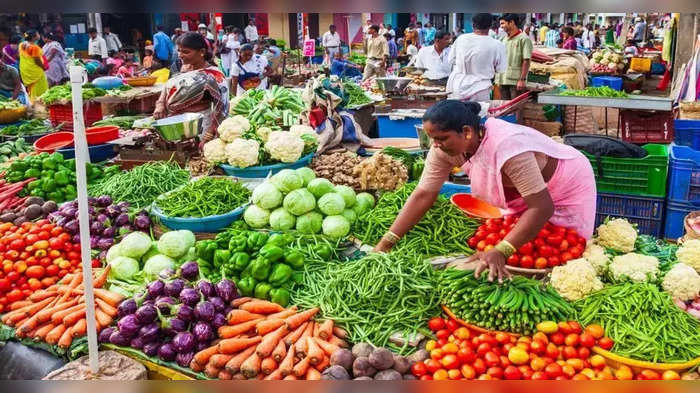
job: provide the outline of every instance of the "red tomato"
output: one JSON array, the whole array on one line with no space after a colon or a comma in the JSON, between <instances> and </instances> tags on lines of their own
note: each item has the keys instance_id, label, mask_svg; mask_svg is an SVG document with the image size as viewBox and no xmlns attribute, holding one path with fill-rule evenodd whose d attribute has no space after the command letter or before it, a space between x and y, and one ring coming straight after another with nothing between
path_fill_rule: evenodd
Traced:
<instances>
[{"instance_id":1,"label":"red tomato","mask_svg":"<svg viewBox=\"0 0 700 393\"><path fill-rule=\"evenodd\" d=\"M472 366L476 372L477 376L486 372L486 366L483 359L479 358L477 358L472 365Z\"/></svg>"},{"instance_id":2,"label":"red tomato","mask_svg":"<svg viewBox=\"0 0 700 393\"><path fill-rule=\"evenodd\" d=\"M546 227L542 229L541 229L538 234L537 237L542 239L546 239L547 237L551 235L551 234L550 230L546 229Z\"/></svg>"},{"instance_id":3,"label":"red tomato","mask_svg":"<svg viewBox=\"0 0 700 393\"><path fill-rule=\"evenodd\" d=\"M518 367L518 369L521 373L521 379L525 380L529 380L531 379L533 374L533 370L528 366L527 365L523 365Z\"/></svg>"},{"instance_id":4,"label":"red tomato","mask_svg":"<svg viewBox=\"0 0 700 393\"><path fill-rule=\"evenodd\" d=\"M560 256L561 260L563 263L573 259L573 257L571 253L567 252L562 252Z\"/></svg>"},{"instance_id":5,"label":"red tomato","mask_svg":"<svg viewBox=\"0 0 700 393\"><path fill-rule=\"evenodd\" d=\"M71 239L71 235L67 233L63 232L65 233L61 233L58 237L64 242L69 243Z\"/></svg>"},{"instance_id":6,"label":"red tomato","mask_svg":"<svg viewBox=\"0 0 700 393\"><path fill-rule=\"evenodd\" d=\"M520 258L517 253L508 257L507 262L508 265L517 267L519 265L520 259Z\"/></svg>"},{"instance_id":7,"label":"red tomato","mask_svg":"<svg viewBox=\"0 0 700 393\"><path fill-rule=\"evenodd\" d=\"M579 244L578 240L578 236L575 234L567 233L566 238L566 240L571 246L575 246Z\"/></svg>"},{"instance_id":8,"label":"red tomato","mask_svg":"<svg viewBox=\"0 0 700 393\"><path fill-rule=\"evenodd\" d=\"M41 240L47 240L51 237L50 233L44 230L42 230L42 231L38 233L38 238Z\"/></svg>"},{"instance_id":9,"label":"red tomato","mask_svg":"<svg viewBox=\"0 0 700 393\"><path fill-rule=\"evenodd\" d=\"M547 267L555 267L560 265L561 263L561 262L558 256L550 256L548 259Z\"/></svg>"},{"instance_id":10,"label":"red tomato","mask_svg":"<svg viewBox=\"0 0 700 393\"><path fill-rule=\"evenodd\" d=\"M442 366L439 361L433 359L429 359L424 362L424 364L428 373L432 374L438 370L442 368Z\"/></svg>"},{"instance_id":11,"label":"red tomato","mask_svg":"<svg viewBox=\"0 0 700 393\"><path fill-rule=\"evenodd\" d=\"M521 370L517 367L511 365L511 366L506 367L504 371L503 370L503 374L506 380L518 380L522 378L522 374Z\"/></svg>"},{"instance_id":12,"label":"red tomato","mask_svg":"<svg viewBox=\"0 0 700 393\"><path fill-rule=\"evenodd\" d=\"M43 288L42 282L35 278L32 278L28 280L29 289L32 291L36 291Z\"/></svg>"},{"instance_id":13,"label":"red tomato","mask_svg":"<svg viewBox=\"0 0 700 393\"><path fill-rule=\"evenodd\" d=\"M505 229L501 229L498 233L499 238L501 239L505 238L505 237L508 233L509 232Z\"/></svg>"},{"instance_id":14,"label":"red tomato","mask_svg":"<svg viewBox=\"0 0 700 393\"><path fill-rule=\"evenodd\" d=\"M610 350L613 346L614 344L613 340L608 337L601 337L603 338L599 339L597 345L606 350Z\"/></svg>"},{"instance_id":15,"label":"red tomato","mask_svg":"<svg viewBox=\"0 0 700 393\"><path fill-rule=\"evenodd\" d=\"M436 331L436 337L439 339L446 339L448 338L450 334L449 330L443 329Z\"/></svg>"},{"instance_id":16,"label":"red tomato","mask_svg":"<svg viewBox=\"0 0 700 393\"><path fill-rule=\"evenodd\" d=\"M573 333L566 335L565 341L565 345L574 347L578 345L580 340L579 335L574 333Z\"/></svg>"},{"instance_id":17,"label":"red tomato","mask_svg":"<svg viewBox=\"0 0 700 393\"><path fill-rule=\"evenodd\" d=\"M486 352L483 356L483 358L487 367L492 367L499 366L500 364L500 359L498 355L497 356L494 352L488 351L490 352Z\"/></svg>"},{"instance_id":18,"label":"red tomato","mask_svg":"<svg viewBox=\"0 0 700 393\"><path fill-rule=\"evenodd\" d=\"M487 353L491 351L491 345L485 342L479 345L477 349L477 354L481 355L479 356L483 356Z\"/></svg>"},{"instance_id":19,"label":"red tomato","mask_svg":"<svg viewBox=\"0 0 700 393\"><path fill-rule=\"evenodd\" d=\"M524 255L524 256L520 258L520 266L524 268L531 268L534 266L534 262L533 258L529 255Z\"/></svg>"},{"instance_id":20,"label":"red tomato","mask_svg":"<svg viewBox=\"0 0 700 393\"><path fill-rule=\"evenodd\" d=\"M547 259L543 257L538 257L540 258L537 258L534 264L534 267L537 269L542 269L546 268L548 263Z\"/></svg>"},{"instance_id":21,"label":"red tomato","mask_svg":"<svg viewBox=\"0 0 700 393\"><path fill-rule=\"evenodd\" d=\"M35 279L39 279L43 278L46 272L44 267L42 266L29 266L25 272L25 274L27 277Z\"/></svg>"},{"instance_id":22,"label":"red tomato","mask_svg":"<svg viewBox=\"0 0 700 393\"><path fill-rule=\"evenodd\" d=\"M560 322L556 325L558 326L558 331L566 335L573 333L573 330L571 326L566 322Z\"/></svg>"},{"instance_id":23,"label":"red tomato","mask_svg":"<svg viewBox=\"0 0 700 393\"><path fill-rule=\"evenodd\" d=\"M490 377L500 379L503 377L503 370L501 367L496 366L488 368L486 372Z\"/></svg>"},{"instance_id":24,"label":"red tomato","mask_svg":"<svg viewBox=\"0 0 700 393\"><path fill-rule=\"evenodd\" d=\"M5 292L9 291L11 288L11 282L10 280L6 278L2 278L1 280L0 278L0 292L4 293Z\"/></svg>"},{"instance_id":25,"label":"red tomato","mask_svg":"<svg viewBox=\"0 0 700 393\"><path fill-rule=\"evenodd\" d=\"M578 258L583 254L584 250L584 248L580 245L568 249L574 259Z\"/></svg>"},{"instance_id":26,"label":"red tomato","mask_svg":"<svg viewBox=\"0 0 700 393\"><path fill-rule=\"evenodd\" d=\"M411 367L411 371L414 376L419 377L423 376L424 375L428 372L426 366L424 362L416 362L418 363L414 363Z\"/></svg>"},{"instance_id":27,"label":"red tomato","mask_svg":"<svg viewBox=\"0 0 700 393\"><path fill-rule=\"evenodd\" d=\"M11 282L15 282L19 280L20 276L20 274L14 271L10 271L7 275L7 280L8 278Z\"/></svg>"},{"instance_id":28,"label":"red tomato","mask_svg":"<svg viewBox=\"0 0 700 393\"><path fill-rule=\"evenodd\" d=\"M460 364L459 360L456 355L452 354L447 354L440 361L443 367L449 370L450 369L454 369L459 368Z\"/></svg>"},{"instance_id":29,"label":"red tomato","mask_svg":"<svg viewBox=\"0 0 700 393\"><path fill-rule=\"evenodd\" d=\"M544 245L545 245L544 240L543 240L540 238L536 238L534 241L534 246L539 249L540 248Z\"/></svg>"},{"instance_id":30,"label":"red tomato","mask_svg":"<svg viewBox=\"0 0 700 393\"><path fill-rule=\"evenodd\" d=\"M494 245L498 243L500 239L499 238L497 233L490 233L490 234L486 236L485 241L487 245Z\"/></svg>"},{"instance_id":31,"label":"red tomato","mask_svg":"<svg viewBox=\"0 0 700 393\"><path fill-rule=\"evenodd\" d=\"M50 232L51 236L58 236L63 233L63 228L59 227L55 227L51 224L48 224L52 227L51 228Z\"/></svg>"},{"instance_id":32,"label":"red tomato","mask_svg":"<svg viewBox=\"0 0 700 393\"><path fill-rule=\"evenodd\" d=\"M662 379L658 372L646 369L644 370L643 370L638 374L637 378L641 378L643 380L658 380Z\"/></svg>"},{"instance_id":33,"label":"red tomato","mask_svg":"<svg viewBox=\"0 0 700 393\"><path fill-rule=\"evenodd\" d=\"M477 251L484 251L484 250L487 245L486 241L484 240L480 240L477 244Z\"/></svg>"},{"instance_id":34,"label":"red tomato","mask_svg":"<svg viewBox=\"0 0 700 393\"><path fill-rule=\"evenodd\" d=\"M17 240L13 240L9 245L9 248L12 250L23 250L26 246L25 241L21 239L15 239Z\"/></svg>"},{"instance_id":35,"label":"red tomato","mask_svg":"<svg viewBox=\"0 0 700 393\"><path fill-rule=\"evenodd\" d=\"M476 353L470 348L468 347L466 348L462 348L457 352L457 356L462 363L465 364L471 364L477 357Z\"/></svg>"},{"instance_id":36,"label":"red tomato","mask_svg":"<svg viewBox=\"0 0 700 393\"><path fill-rule=\"evenodd\" d=\"M447 338L441 338L437 340L437 347L440 348L449 342Z\"/></svg>"},{"instance_id":37,"label":"red tomato","mask_svg":"<svg viewBox=\"0 0 700 393\"><path fill-rule=\"evenodd\" d=\"M551 359L555 360L559 357L560 353L560 352L559 348L555 345L551 343L547 345L546 352L546 356Z\"/></svg>"},{"instance_id":38,"label":"red tomato","mask_svg":"<svg viewBox=\"0 0 700 393\"><path fill-rule=\"evenodd\" d=\"M477 246L479 239L478 239L475 237L471 237L467 242L470 248L474 249Z\"/></svg>"},{"instance_id":39,"label":"red tomato","mask_svg":"<svg viewBox=\"0 0 700 393\"><path fill-rule=\"evenodd\" d=\"M471 366L467 364L464 364L461 368L461 372L464 379L470 380L475 378L476 374L476 373L475 369Z\"/></svg>"},{"instance_id":40,"label":"red tomato","mask_svg":"<svg viewBox=\"0 0 700 393\"><path fill-rule=\"evenodd\" d=\"M580 347L578 350L578 358L581 359L587 359L590 357L591 353L591 352L588 348L584 347Z\"/></svg>"},{"instance_id":41,"label":"red tomato","mask_svg":"<svg viewBox=\"0 0 700 393\"><path fill-rule=\"evenodd\" d=\"M453 332L460 327L459 323L452 319L450 319L446 322L446 326L449 331L449 332Z\"/></svg>"},{"instance_id":42,"label":"red tomato","mask_svg":"<svg viewBox=\"0 0 700 393\"><path fill-rule=\"evenodd\" d=\"M445 325L445 323L444 319L437 317L436 318L432 318L428 323L428 327L433 331L435 332L439 330L444 329Z\"/></svg>"},{"instance_id":43,"label":"red tomato","mask_svg":"<svg viewBox=\"0 0 700 393\"><path fill-rule=\"evenodd\" d=\"M579 355L576 349L572 346L566 346L563 351L563 355L564 359L573 359L578 357Z\"/></svg>"},{"instance_id":44,"label":"red tomato","mask_svg":"<svg viewBox=\"0 0 700 393\"><path fill-rule=\"evenodd\" d=\"M547 375L543 372L539 371L537 371L531 374L531 380L547 380L549 379Z\"/></svg>"},{"instance_id":45,"label":"red tomato","mask_svg":"<svg viewBox=\"0 0 700 393\"><path fill-rule=\"evenodd\" d=\"M426 381L433 380L433 377L430 375L424 375L420 377L421 382L422 381Z\"/></svg>"},{"instance_id":46,"label":"red tomato","mask_svg":"<svg viewBox=\"0 0 700 393\"><path fill-rule=\"evenodd\" d=\"M580 343L583 347L592 348L595 344L595 338L590 334L586 332L580 334L579 339Z\"/></svg>"},{"instance_id":47,"label":"red tomato","mask_svg":"<svg viewBox=\"0 0 700 393\"><path fill-rule=\"evenodd\" d=\"M547 245L543 245L537 249L538 253L543 257L550 257L552 254L552 247L551 247Z\"/></svg>"},{"instance_id":48,"label":"red tomato","mask_svg":"<svg viewBox=\"0 0 700 393\"><path fill-rule=\"evenodd\" d=\"M473 237L477 239L478 241L481 240L485 239L488 234L485 230L481 230L481 229L477 231Z\"/></svg>"},{"instance_id":49,"label":"red tomato","mask_svg":"<svg viewBox=\"0 0 700 393\"><path fill-rule=\"evenodd\" d=\"M25 239L27 244L33 245L31 244L33 244L39 240L38 236L35 234L28 234Z\"/></svg>"},{"instance_id":50,"label":"red tomato","mask_svg":"<svg viewBox=\"0 0 700 393\"><path fill-rule=\"evenodd\" d=\"M534 247L532 242L528 242L519 248L518 252L523 255L528 255L532 254L533 250L533 246Z\"/></svg>"},{"instance_id":51,"label":"red tomato","mask_svg":"<svg viewBox=\"0 0 700 393\"><path fill-rule=\"evenodd\" d=\"M8 301L10 304L20 300L24 297L20 289L15 289L9 292L8 292L6 296Z\"/></svg>"},{"instance_id":52,"label":"red tomato","mask_svg":"<svg viewBox=\"0 0 700 393\"><path fill-rule=\"evenodd\" d=\"M574 321L568 321L568 323L571 329L572 333L579 334L583 331L582 327L581 326L578 322Z\"/></svg>"},{"instance_id":53,"label":"red tomato","mask_svg":"<svg viewBox=\"0 0 700 393\"><path fill-rule=\"evenodd\" d=\"M545 374L550 378L555 378L562 375L562 368L559 364L555 363L551 363L545 367Z\"/></svg>"},{"instance_id":54,"label":"red tomato","mask_svg":"<svg viewBox=\"0 0 700 393\"><path fill-rule=\"evenodd\" d=\"M6 252L5 251L4 257L5 255L5 259L7 259L11 261L16 261L19 257L19 252L16 250L10 250Z\"/></svg>"},{"instance_id":55,"label":"red tomato","mask_svg":"<svg viewBox=\"0 0 700 393\"><path fill-rule=\"evenodd\" d=\"M546 344L538 340L535 340L530 343L530 352L535 354L540 355L544 354L546 350Z\"/></svg>"}]
</instances>

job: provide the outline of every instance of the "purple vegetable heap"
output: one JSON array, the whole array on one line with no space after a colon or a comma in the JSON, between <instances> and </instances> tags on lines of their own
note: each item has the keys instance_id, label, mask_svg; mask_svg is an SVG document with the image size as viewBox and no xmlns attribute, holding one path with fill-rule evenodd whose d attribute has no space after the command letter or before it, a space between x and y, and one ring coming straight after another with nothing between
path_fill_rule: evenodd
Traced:
<instances>
[{"instance_id":1,"label":"purple vegetable heap","mask_svg":"<svg viewBox=\"0 0 700 393\"><path fill-rule=\"evenodd\" d=\"M226 316L232 308L231 303L238 295L235 284L226 278L215 285L205 280L191 281L175 276L168 279L160 279L149 283L146 287L146 291L122 302L118 308L118 326L104 329L100 333L98 341L142 350L148 356L157 356L166 361L174 361L183 367L188 367L195 353L208 347L216 337L218 328L227 322ZM179 270L180 276L195 279L199 276L197 262L184 263Z\"/></svg>"},{"instance_id":2,"label":"purple vegetable heap","mask_svg":"<svg viewBox=\"0 0 700 393\"><path fill-rule=\"evenodd\" d=\"M125 235L135 230L149 232L151 222L146 211L142 211L133 216L129 214L129 205L126 201L114 205L110 196L104 195L97 198L88 198L90 219L91 248L97 250L101 250L103 254L114 244ZM78 204L76 200L66 203L48 216L51 220L71 234L75 243L79 243ZM104 259L104 255L100 254L101 258Z\"/></svg>"}]
</instances>

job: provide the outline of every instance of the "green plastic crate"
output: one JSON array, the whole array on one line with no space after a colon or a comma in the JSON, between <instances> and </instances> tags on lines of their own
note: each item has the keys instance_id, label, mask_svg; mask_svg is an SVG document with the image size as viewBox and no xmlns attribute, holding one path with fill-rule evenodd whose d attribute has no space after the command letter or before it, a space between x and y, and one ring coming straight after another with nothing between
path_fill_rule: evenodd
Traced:
<instances>
[{"instance_id":1,"label":"green plastic crate","mask_svg":"<svg viewBox=\"0 0 700 393\"><path fill-rule=\"evenodd\" d=\"M582 151L590 161L595 175L598 192L606 192L633 194L642 196L665 197L668 167L668 146L659 144L647 144L642 146L649 154L645 157L640 159L630 158L617 158L602 156L599 160L594 156Z\"/></svg>"}]
</instances>

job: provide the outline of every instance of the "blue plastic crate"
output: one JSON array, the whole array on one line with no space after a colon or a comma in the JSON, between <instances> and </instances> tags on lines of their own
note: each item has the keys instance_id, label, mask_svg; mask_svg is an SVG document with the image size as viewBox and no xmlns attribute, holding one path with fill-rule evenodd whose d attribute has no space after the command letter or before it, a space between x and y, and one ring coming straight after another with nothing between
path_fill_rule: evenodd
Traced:
<instances>
[{"instance_id":1,"label":"blue plastic crate","mask_svg":"<svg viewBox=\"0 0 700 393\"><path fill-rule=\"evenodd\" d=\"M418 138L415 126L416 125L422 124L422 119L418 118L408 117L391 119L391 116L385 115L377 116L378 134L378 138Z\"/></svg>"},{"instance_id":2,"label":"blue plastic crate","mask_svg":"<svg viewBox=\"0 0 700 393\"><path fill-rule=\"evenodd\" d=\"M440 194L445 196L448 198L455 194L460 193L466 193L471 194L471 185L466 185L449 182L445 182L440 190Z\"/></svg>"},{"instance_id":3,"label":"blue plastic crate","mask_svg":"<svg viewBox=\"0 0 700 393\"><path fill-rule=\"evenodd\" d=\"M679 119L674 121L675 135L674 142L676 145L687 146L700 151L700 120L685 120Z\"/></svg>"},{"instance_id":4,"label":"blue plastic crate","mask_svg":"<svg viewBox=\"0 0 700 393\"><path fill-rule=\"evenodd\" d=\"M600 87L607 86L613 89L618 91L622 90L623 85L623 81L621 77L599 76L592 78L592 87Z\"/></svg>"},{"instance_id":5,"label":"blue plastic crate","mask_svg":"<svg viewBox=\"0 0 700 393\"><path fill-rule=\"evenodd\" d=\"M666 218L664 226L664 230L665 238L672 239L678 239L684 235L684 220L687 214L694 211L700 210L700 202L689 203L685 203L669 200L666 206Z\"/></svg>"},{"instance_id":6,"label":"blue plastic crate","mask_svg":"<svg viewBox=\"0 0 700 393\"><path fill-rule=\"evenodd\" d=\"M689 147L672 144L670 148L669 161L669 199L675 201L684 203L700 201L700 152Z\"/></svg>"},{"instance_id":7,"label":"blue plastic crate","mask_svg":"<svg viewBox=\"0 0 700 393\"><path fill-rule=\"evenodd\" d=\"M102 144L90 146L88 148L90 159L92 163L104 161L114 157L118 154L115 148L115 145L107 143L108 144ZM65 159L70 159L75 158L75 149L73 148L58 149L57 152L62 154Z\"/></svg>"},{"instance_id":8,"label":"blue plastic crate","mask_svg":"<svg viewBox=\"0 0 700 393\"><path fill-rule=\"evenodd\" d=\"M595 227L601 225L607 217L616 218L624 218L637 225L639 232L657 237L661 237L663 233L663 218L665 198L658 198L642 197L634 195L606 193L598 193L597 200Z\"/></svg>"}]
</instances>

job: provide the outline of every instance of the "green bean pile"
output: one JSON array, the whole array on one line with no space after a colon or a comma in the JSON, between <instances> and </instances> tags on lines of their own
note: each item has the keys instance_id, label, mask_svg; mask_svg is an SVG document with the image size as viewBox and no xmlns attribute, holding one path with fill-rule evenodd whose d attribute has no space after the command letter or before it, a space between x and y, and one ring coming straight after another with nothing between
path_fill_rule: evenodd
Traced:
<instances>
[{"instance_id":1,"label":"green bean pile","mask_svg":"<svg viewBox=\"0 0 700 393\"><path fill-rule=\"evenodd\" d=\"M584 326L593 323L597 323L603 326L607 335L615 341L612 351L617 354L635 359L655 362L674 363L685 362L700 356L700 325L696 319L676 306L668 294L659 290L657 286L652 284L633 284L628 283L610 286L574 303L578 313L578 321Z\"/></svg>"},{"instance_id":2,"label":"green bean pile","mask_svg":"<svg viewBox=\"0 0 700 393\"><path fill-rule=\"evenodd\" d=\"M346 107L352 107L359 106L371 103L372 101L367 95L363 89L355 83L348 80L343 82L343 88L346 94L347 100Z\"/></svg>"},{"instance_id":3,"label":"green bean pile","mask_svg":"<svg viewBox=\"0 0 700 393\"><path fill-rule=\"evenodd\" d=\"M392 346L389 341L390 336L398 332L410 336L422 328L426 320L440 313L440 297L437 289L439 274L418 255L402 252L393 252L388 254L372 253L358 260L346 262L329 262L321 264L307 264L301 281L291 292L292 296L291 303L303 307L319 307L325 318L330 318L348 330L351 342L369 342L377 346ZM405 353L408 348L393 348Z\"/></svg>"},{"instance_id":4,"label":"green bean pile","mask_svg":"<svg viewBox=\"0 0 700 393\"><path fill-rule=\"evenodd\" d=\"M205 217L228 213L246 203L249 199L251 194L250 190L234 179L226 177L204 177L188 183L184 186L173 191L156 200L156 206L168 217Z\"/></svg>"},{"instance_id":5,"label":"green bean pile","mask_svg":"<svg viewBox=\"0 0 700 393\"><path fill-rule=\"evenodd\" d=\"M621 98L626 98L629 96L623 91L618 91L613 89L608 86L603 86L601 87L588 87L584 89L576 90L565 90L559 94L565 96L598 97Z\"/></svg>"},{"instance_id":6,"label":"green bean pile","mask_svg":"<svg viewBox=\"0 0 700 393\"><path fill-rule=\"evenodd\" d=\"M152 162L135 167L128 171L122 172L97 183L89 185L88 192L90 196L110 195L115 202L127 201L133 209L139 209L149 206L158 196L185 184L189 181L189 172L183 169L175 162Z\"/></svg>"},{"instance_id":7,"label":"green bean pile","mask_svg":"<svg viewBox=\"0 0 700 393\"><path fill-rule=\"evenodd\" d=\"M397 244L397 249L413 251L428 257L460 253L470 255L474 252L467 244L468 238L472 236L480 224L475 220L466 216L446 198L441 195L418 224ZM353 228L364 232L356 232L355 236L364 243L372 245L376 244L389 229L395 219L408 198L415 188L417 183L408 183L396 191L384 193L379 199L374 209L360 216Z\"/></svg>"}]
</instances>

